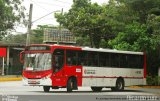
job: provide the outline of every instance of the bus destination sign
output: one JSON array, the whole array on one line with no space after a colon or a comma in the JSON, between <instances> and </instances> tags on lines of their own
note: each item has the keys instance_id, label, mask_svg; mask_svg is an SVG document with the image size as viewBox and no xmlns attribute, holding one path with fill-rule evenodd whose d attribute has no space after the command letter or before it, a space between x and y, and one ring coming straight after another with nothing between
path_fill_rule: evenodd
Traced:
<instances>
[{"instance_id":1,"label":"bus destination sign","mask_svg":"<svg viewBox=\"0 0 160 101\"><path fill-rule=\"evenodd\" d=\"M48 46L30 46L29 48L28 46L26 50L50 50L50 47Z\"/></svg>"}]
</instances>

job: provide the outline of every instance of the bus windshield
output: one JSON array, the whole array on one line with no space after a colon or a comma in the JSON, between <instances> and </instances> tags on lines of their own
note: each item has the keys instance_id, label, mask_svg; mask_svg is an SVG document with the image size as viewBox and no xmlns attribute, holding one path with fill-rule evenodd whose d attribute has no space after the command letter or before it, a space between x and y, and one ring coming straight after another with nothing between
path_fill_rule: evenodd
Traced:
<instances>
[{"instance_id":1,"label":"bus windshield","mask_svg":"<svg viewBox=\"0 0 160 101\"><path fill-rule=\"evenodd\" d=\"M32 70L36 71L47 70L51 69L52 65L51 64L51 54L49 53L37 53L33 54L26 54L25 56L25 60L24 69L27 70Z\"/></svg>"}]
</instances>

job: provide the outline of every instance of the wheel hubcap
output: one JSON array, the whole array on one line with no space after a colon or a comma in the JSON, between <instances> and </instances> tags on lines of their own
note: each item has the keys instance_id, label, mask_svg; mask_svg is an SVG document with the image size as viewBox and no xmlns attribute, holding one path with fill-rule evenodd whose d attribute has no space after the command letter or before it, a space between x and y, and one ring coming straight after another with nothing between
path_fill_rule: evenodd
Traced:
<instances>
[{"instance_id":1,"label":"wheel hubcap","mask_svg":"<svg viewBox=\"0 0 160 101\"><path fill-rule=\"evenodd\" d=\"M71 82L71 88L73 88L73 82Z\"/></svg>"},{"instance_id":2,"label":"wheel hubcap","mask_svg":"<svg viewBox=\"0 0 160 101\"><path fill-rule=\"evenodd\" d=\"M120 81L118 84L118 88L121 89L122 89L122 83Z\"/></svg>"}]
</instances>

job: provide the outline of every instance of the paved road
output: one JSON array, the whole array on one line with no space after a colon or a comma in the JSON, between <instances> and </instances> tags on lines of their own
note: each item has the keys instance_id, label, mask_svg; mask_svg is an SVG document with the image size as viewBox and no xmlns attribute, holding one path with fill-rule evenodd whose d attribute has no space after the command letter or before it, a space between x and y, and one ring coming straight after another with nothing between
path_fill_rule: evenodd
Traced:
<instances>
[{"instance_id":1,"label":"paved road","mask_svg":"<svg viewBox=\"0 0 160 101\"><path fill-rule=\"evenodd\" d=\"M79 90L74 91L70 93L68 93L67 94L66 89L51 90L51 91L47 93L43 92L43 91L42 87L35 87L27 86L23 86L22 81L11 81L9 82L0 82L0 95L2 95L2 98L6 98L6 96L4 95L11 96L12 99L15 95L22 97L17 98L18 100L11 100L13 101L44 101L44 97L45 99L47 95L48 96L46 101L51 101L52 97L56 95L58 96L67 95L72 95L70 96L64 96L65 101L66 101L67 97L69 97L69 98L74 95L75 95L73 98L76 96L77 98L78 96L81 100L83 97L84 96L88 96L88 98L92 98L90 100L86 99L89 101L91 100L92 101L95 99L97 101L97 96L101 98L104 96L124 96L122 97L127 96L137 95L146 96L156 96L160 97L160 89L153 89L131 88L125 88L125 90L121 92L113 92L109 89L103 89L103 91L101 92L92 92L90 88L88 87L80 87ZM28 100L28 99L34 97L31 95L37 96L39 96L34 98L36 99L34 100ZM2 99L2 101L12 101L10 100L8 100ZM36 100L38 97L39 99L40 100ZM62 97L57 97L60 98L64 98ZM29 95L31 96L33 97L29 97ZM21 98L23 100L20 100ZM25 98L27 99L23 99L24 98ZM44 96L45 94L45 98ZM102 97L100 97L101 95ZM14 98L16 99L16 97ZM1 97L0 100L1 101ZM62 99L60 100L62 101ZM116 101L115 99L114 101ZM53 96L50 96L51 95Z\"/></svg>"}]
</instances>

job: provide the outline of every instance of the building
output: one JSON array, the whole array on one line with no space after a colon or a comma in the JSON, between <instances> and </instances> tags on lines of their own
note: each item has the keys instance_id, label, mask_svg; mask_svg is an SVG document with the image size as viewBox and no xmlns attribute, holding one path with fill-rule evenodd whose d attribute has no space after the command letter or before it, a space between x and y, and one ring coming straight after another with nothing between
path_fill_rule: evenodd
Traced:
<instances>
[{"instance_id":1,"label":"building","mask_svg":"<svg viewBox=\"0 0 160 101\"><path fill-rule=\"evenodd\" d=\"M62 29L61 31L57 29L47 28L44 30L44 38L43 42L46 43L50 43L57 44L55 43L66 44L71 45L76 43L76 39L73 35L73 33L72 33L67 29Z\"/></svg>"},{"instance_id":2,"label":"building","mask_svg":"<svg viewBox=\"0 0 160 101\"><path fill-rule=\"evenodd\" d=\"M18 75L22 74L23 66L24 65L20 63L19 56L21 51L24 50L25 45L21 44L10 44L0 43L0 75Z\"/></svg>"}]
</instances>

